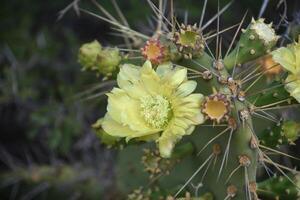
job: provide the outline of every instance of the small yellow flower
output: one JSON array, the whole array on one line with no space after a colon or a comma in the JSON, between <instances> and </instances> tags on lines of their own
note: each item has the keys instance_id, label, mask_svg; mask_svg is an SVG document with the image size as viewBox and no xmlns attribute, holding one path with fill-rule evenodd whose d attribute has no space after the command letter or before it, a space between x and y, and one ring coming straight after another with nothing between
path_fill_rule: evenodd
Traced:
<instances>
[{"instance_id":1,"label":"small yellow flower","mask_svg":"<svg viewBox=\"0 0 300 200\"><path fill-rule=\"evenodd\" d=\"M191 134L197 124L203 123L204 119L200 109L203 99L203 94L190 94L195 90L197 83L194 81L187 80L187 69L178 67L173 68L171 63L158 66L156 71L153 70L151 62L146 61L142 67L126 64L122 66L118 75L117 80L119 88L115 88L108 94L108 101L107 112L102 122L102 126L106 133L118 137L125 137L127 141L134 138L138 140L157 140L161 157L170 157L173 148L176 142L182 138L182 136Z\"/></svg>"},{"instance_id":2,"label":"small yellow flower","mask_svg":"<svg viewBox=\"0 0 300 200\"><path fill-rule=\"evenodd\" d=\"M289 74L286 80L286 89L290 94L292 96L299 102L300 102L300 42L296 43L289 45L286 47L282 47L272 52L273 57L274 61L278 63L283 67L289 72ZM299 38L300 40L300 35Z\"/></svg>"}]
</instances>

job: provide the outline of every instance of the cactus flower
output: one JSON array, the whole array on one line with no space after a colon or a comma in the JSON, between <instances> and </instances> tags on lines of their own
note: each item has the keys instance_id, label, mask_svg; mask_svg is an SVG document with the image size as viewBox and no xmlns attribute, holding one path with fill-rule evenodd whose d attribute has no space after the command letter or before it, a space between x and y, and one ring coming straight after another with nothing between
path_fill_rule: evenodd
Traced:
<instances>
[{"instance_id":1,"label":"cactus flower","mask_svg":"<svg viewBox=\"0 0 300 200\"><path fill-rule=\"evenodd\" d=\"M293 44L286 47L282 47L272 52L273 57L274 61L278 63L290 73L286 79L286 89L290 94L292 96L299 102L300 102L300 46L299 42Z\"/></svg>"},{"instance_id":2,"label":"cactus flower","mask_svg":"<svg viewBox=\"0 0 300 200\"><path fill-rule=\"evenodd\" d=\"M196 81L187 80L187 69L178 67L174 68L169 64L159 65L155 71L153 69L150 61L146 61L142 67L126 64L122 66L118 75L117 80L119 88L115 88L108 94L108 101L107 112L103 120L102 125L105 132L116 137L125 137L127 141L131 139L144 140L157 140L161 157L170 157L173 148L176 142L182 138L182 136L191 134L194 129L195 125L203 123L204 119L200 109L203 99L203 94L192 94L196 87Z\"/></svg>"}]
</instances>

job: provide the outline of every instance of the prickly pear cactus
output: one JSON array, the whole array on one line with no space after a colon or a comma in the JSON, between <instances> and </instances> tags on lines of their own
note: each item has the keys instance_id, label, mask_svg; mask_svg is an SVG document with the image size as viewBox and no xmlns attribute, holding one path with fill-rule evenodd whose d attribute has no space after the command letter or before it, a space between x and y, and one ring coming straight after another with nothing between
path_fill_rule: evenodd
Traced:
<instances>
[{"instance_id":1,"label":"prickly pear cactus","mask_svg":"<svg viewBox=\"0 0 300 200\"><path fill-rule=\"evenodd\" d=\"M116 80L116 86L107 92L108 100L107 113L94 126L100 138L110 146L122 147L118 157L117 175L120 187L126 192L132 190L127 199L160 199L229 200L259 199L260 186L267 190L266 184L277 186L276 179L258 184L258 171L262 168L266 170L265 174L279 173L289 181L288 188L293 196L297 196L298 187L294 180L287 175L286 171L296 171L277 163L277 158L283 156L293 159L294 157L281 151L281 146L293 144L299 135L299 124L286 114L288 108L299 108L300 94L300 45L295 42L285 47L278 47L277 42L280 38L271 23L267 24L264 19L252 19L248 26L244 16L238 26L229 46L223 46L221 40L223 31L218 28L216 33L202 31L215 20L219 21L221 11L204 25L203 13L199 24L183 24L179 26L174 14L173 0L170 4L171 14L163 15L163 0L156 6L153 2L147 1L158 18L158 24L152 35L147 35L131 29L125 20L118 21L108 13L100 4L96 4L104 14L102 17L81 8L83 12L111 23L115 30L119 31L125 39L128 48L103 49L97 42L82 45L79 54L80 62L85 70L96 70L103 75ZM215 53L208 44L210 39L215 39Z\"/></svg>"}]
</instances>

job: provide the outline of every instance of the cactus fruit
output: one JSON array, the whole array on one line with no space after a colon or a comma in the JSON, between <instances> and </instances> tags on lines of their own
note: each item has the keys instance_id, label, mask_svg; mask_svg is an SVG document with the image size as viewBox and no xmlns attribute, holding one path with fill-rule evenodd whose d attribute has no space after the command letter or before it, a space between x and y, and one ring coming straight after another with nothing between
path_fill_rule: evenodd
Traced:
<instances>
[{"instance_id":1,"label":"cactus fruit","mask_svg":"<svg viewBox=\"0 0 300 200\"><path fill-rule=\"evenodd\" d=\"M222 54L219 38L221 31L216 34L216 56L212 55L210 48L206 41L206 36L202 31L202 27L192 26L185 24L176 29L175 19L166 20L167 16L161 16L157 30L164 28L155 38L137 32L127 27L125 34L122 27L120 31L126 36L134 35L144 41L144 45L140 46L141 51L135 50L132 58L141 57L132 63L128 54L128 60L123 60L117 79L119 89L114 87L108 95L108 102L107 113L99 125L108 135L130 141L147 143L140 146L135 145L124 148L119 154L119 172L118 179L125 191L143 186L143 188L134 191L127 199L158 199L162 197L170 199L186 199L242 200L246 199L256 200L260 198L259 187L257 172L263 166L269 174L269 165L273 165L276 170L286 176L284 171L288 168L273 161L268 152L276 153L276 156L287 156L278 147L295 142L298 136L298 126L294 119L282 114L281 109L299 106L299 85L293 85L293 92L286 86L289 82L271 79L265 75L270 68L264 69L257 60L272 55L272 62L279 64L293 75L293 79L300 80L298 69L298 43L287 49L271 52L275 48L278 38L271 24L266 24L263 19L252 20L246 29L242 29L239 41L231 52L231 46L225 55ZM173 160L177 147L188 142L192 143L193 151L180 157L180 162ZM151 144L153 140L160 151L146 151L146 155L142 155L142 148ZM284 56L295 58L295 62L291 64L285 60ZM151 179L143 177L143 166L150 175ZM162 11L158 12L154 4L150 3L155 13L162 15ZM130 185L123 183L130 180L131 176L135 176ZM137 161L138 156L143 157L142 163ZM291 187L297 188L292 181ZM153 197L153 193L161 195ZM286 76L286 70L281 73ZM138 185L132 186L134 181Z\"/></svg>"},{"instance_id":2,"label":"cactus fruit","mask_svg":"<svg viewBox=\"0 0 300 200\"><path fill-rule=\"evenodd\" d=\"M263 19L254 20L253 17L251 22L247 29L242 29L242 33L239 42L235 48L224 60L225 65L231 70L235 65L242 64L249 61L253 60L269 53L276 44L276 43L279 38L275 33L274 29L272 28L272 24L266 24Z\"/></svg>"}]
</instances>

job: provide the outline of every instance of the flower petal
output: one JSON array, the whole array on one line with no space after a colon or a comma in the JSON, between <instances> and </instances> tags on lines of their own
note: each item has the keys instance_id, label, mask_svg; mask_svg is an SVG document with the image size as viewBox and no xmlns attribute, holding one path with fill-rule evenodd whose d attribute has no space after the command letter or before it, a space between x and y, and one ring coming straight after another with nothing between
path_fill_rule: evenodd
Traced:
<instances>
[{"instance_id":1,"label":"flower petal","mask_svg":"<svg viewBox=\"0 0 300 200\"><path fill-rule=\"evenodd\" d=\"M289 92L292 97L294 97L300 104L300 76L296 75L289 75L285 81L290 83L286 84L285 89Z\"/></svg>"},{"instance_id":2,"label":"flower petal","mask_svg":"<svg viewBox=\"0 0 300 200\"><path fill-rule=\"evenodd\" d=\"M158 89L160 86L160 79L158 75L156 73L152 68L151 62L150 61L146 61L141 70L141 80L146 90L152 95L158 94Z\"/></svg>"},{"instance_id":3,"label":"flower petal","mask_svg":"<svg viewBox=\"0 0 300 200\"><path fill-rule=\"evenodd\" d=\"M157 67L156 72L161 78L165 76L167 74L171 72L173 68L172 63L168 62L163 64L162 64Z\"/></svg>"},{"instance_id":4,"label":"flower petal","mask_svg":"<svg viewBox=\"0 0 300 200\"><path fill-rule=\"evenodd\" d=\"M185 68L175 68L174 72L170 73L168 74L170 74L167 81L173 86L178 87L183 81L187 79L187 69Z\"/></svg>"},{"instance_id":5,"label":"flower petal","mask_svg":"<svg viewBox=\"0 0 300 200\"><path fill-rule=\"evenodd\" d=\"M104 118L103 117L102 127L104 131L108 134L112 136L123 137L127 137L128 135L132 135L136 133L127 126L122 125L114 120L113 120L109 114L106 114Z\"/></svg>"},{"instance_id":6,"label":"flower petal","mask_svg":"<svg viewBox=\"0 0 300 200\"><path fill-rule=\"evenodd\" d=\"M295 56L292 51L289 48L283 47L280 48L272 52L273 57L274 61L278 63L284 67L284 68L292 73L296 73L296 67L295 69L296 64L296 60Z\"/></svg>"},{"instance_id":7,"label":"flower petal","mask_svg":"<svg viewBox=\"0 0 300 200\"><path fill-rule=\"evenodd\" d=\"M196 81L187 81L183 83L177 88L176 93L177 96L184 97L190 94L195 90L197 85Z\"/></svg>"},{"instance_id":8,"label":"flower petal","mask_svg":"<svg viewBox=\"0 0 300 200\"><path fill-rule=\"evenodd\" d=\"M158 142L160 154L163 158L169 158L171 155L174 147L176 143L181 137L182 136L175 135L171 133L170 134L170 130L166 130L158 140Z\"/></svg>"},{"instance_id":9,"label":"flower petal","mask_svg":"<svg viewBox=\"0 0 300 200\"><path fill-rule=\"evenodd\" d=\"M128 64L124 64L121 68L117 78L117 80L119 87L125 90L128 94L130 96L133 98L138 99L142 97L143 96L147 95L147 92L144 87L140 80L140 73L141 67L139 67L132 65Z\"/></svg>"}]
</instances>

